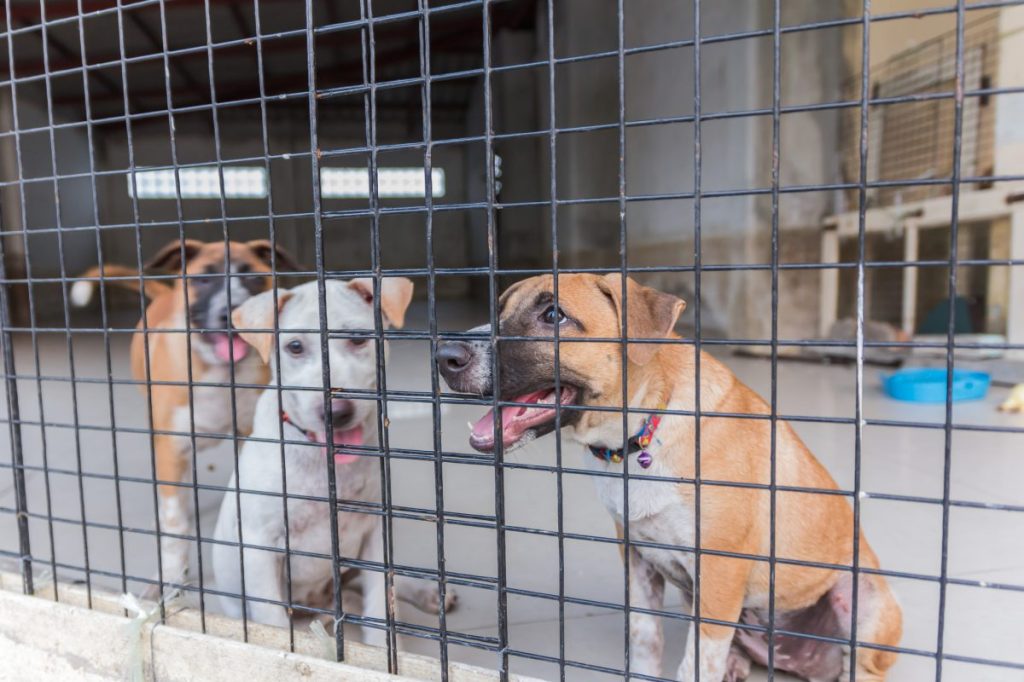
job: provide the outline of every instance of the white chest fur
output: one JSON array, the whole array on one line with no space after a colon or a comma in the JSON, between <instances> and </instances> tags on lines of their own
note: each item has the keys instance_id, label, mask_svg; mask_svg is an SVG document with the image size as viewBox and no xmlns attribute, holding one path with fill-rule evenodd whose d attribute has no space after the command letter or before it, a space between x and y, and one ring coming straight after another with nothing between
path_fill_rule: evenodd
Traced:
<instances>
[{"instance_id":1,"label":"white chest fur","mask_svg":"<svg viewBox=\"0 0 1024 682\"><path fill-rule=\"evenodd\" d=\"M695 541L695 518L692 494L686 493L686 487L675 482L664 480L650 480L651 477L672 477L672 473L655 458L649 469L641 469L634 454L629 461L628 510L630 540L692 548ZM618 474L618 476L597 476L593 478L598 497L617 523L622 525L627 505L624 481L621 477L623 465L606 463L595 458L587 450L586 456L590 469ZM653 564L672 581L680 584L687 581L685 574L691 575L694 564L692 551L662 549L639 546L638 550L645 560Z\"/></svg>"},{"instance_id":2,"label":"white chest fur","mask_svg":"<svg viewBox=\"0 0 1024 682\"><path fill-rule=\"evenodd\" d=\"M175 427L178 432L190 432L193 418L195 422L195 431L201 433L231 433L233 425L237 425L238 431L244 433L251 429L256 402L262 392L258 389L235 388L232 396L232 389L227 387L205 386L201 384L229 384L232 378L228 366L218 366L210 367L201 377L195 377L195 382L201 385L193 387L191 393L192 407L191 414L188 406L179 407L175 414ZM234 382L242 385L259 383L264 380L258 359L254 355L235 365Z\"/></svg>"},{"instance_id":3,"label":"white chest fur","mask_svg":"<svg viewBox=\"0 0 1024 682\"><path fill-rule=\"evenodd\" d=\"M660 480L650 480L651 477L670 477L674 474L655 458L648 470L640 467L635 454L629 457L629 483L628 508L630 521L648 519L664 512L666 508L680 506L682 501L679 485L673 482ZM589 468L595 471L611 473L615 476L600 475L593 478L599 499L616 519L621 521L625 517L626 499L623 475L624 463L613 464L598 459L586 451L586 462Z\"/></svg>"}]
</instances>

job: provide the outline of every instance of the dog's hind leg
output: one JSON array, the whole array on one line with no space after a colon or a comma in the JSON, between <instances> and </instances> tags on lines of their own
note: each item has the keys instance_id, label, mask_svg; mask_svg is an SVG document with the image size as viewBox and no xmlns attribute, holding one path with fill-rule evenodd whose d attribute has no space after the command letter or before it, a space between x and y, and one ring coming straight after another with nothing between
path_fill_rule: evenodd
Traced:
<instances>
[{"instance_id":1,"label":"dog's hind leg","mask_svg":"<svg viewBox=\"0 0 1024 682\"><path fill-rule=\"evenodd\" d=\"M164 583L183 584L188 572L189 549L194 535L192 508L188 501L188 488L172 483L183 483L190 464L188 438L161 434L155 437L156 461L156 480L162 484L158 486L158 511L160 531L161 568ZM156 596L159 586L153 586L147 592L147 596ZM157 426L156 430L170 430Z\"/></svg>"},{"instance_id":2,"label":"dog's hind leg","mask_svg":"<svg viewBox=\"0 0 1024 682\"><path fill-rule=\"evenodd\" d=\"M382 647L387 646L387 630L383 627L387 614L387 601L390 597L387 593L385 575L382 569L368 568L361 571L363 583L363 615L379 622L373 626L365 625L361 626L364 643ZM376 564L383 563L383 545L377 524L372 525L373 530L364 541L360 558ZM397 604L392 600L392 613L397 617Z\"/></svg>"},{"instance_id":3,"label":"dog's hind leg","mask_svg":"<svg viewBox=\"0 0 1024 682\"><path fill-rule=\"evenodd\" d=\"M243 548L246 589L246 611L251 619L255 622L282 627L287 627L290 621L289 609L283 605L287 596L284 589L283 560L281 554L259 549ZM244 538L245 543L260 546L276 546L274 539L257 534L251 538Z\"/></svg>"},{"instance_id":4,"label":"dog's hind leg","mask_svg":"<svg viewBox=\"0 0 1024 682\"><path fill-rule=\"evenodd\" d=\"M902 635L902 615L901 610L884 577L871 574L860 574L857 604L857 642L894 647L898 645ZM888 669L894 664L898 654L894 652L863 646L857 646L855 664L849 646L843 646L843 672L840 679L849 679L850 667L856 665L855 678L856 682L881 682L885 680ZM852 591L852 574L844 574L829 593L829 599L838 617L842 637L849 637L851 633ZM872 568L878 567L871 554L864 563Z\"/></svg>"},{"instance_id":5,"label":"dog's hind leg","mask_svg":"<svg viewBox=\"0 0 1024 682\"><path fill-rule=\"evenodd\" d=\"M726 670L724 682L742 682L746 680L750 674L751 670L752 662L750 658L734 637L730 650L726 666Z\"/></svg>"},{"instance_id":6,"label":"dog's hind leg","mask_svg":"<svg viewBox=\"0 0 1024 682\"><path fill-rule=\"evenodd\" d=\"M631 611L629 618L630 672L660 677L664 640L660 617L646 613ZM652 564L644 560L635 548L629 548L629 556L630 606L647 610L662 610L665 579Z\"/></svg>"},{"instance_id":7,"label":"dog's hind leg","mask_svg":"<svg viewBox=\"0 0 1024 682\"><path fill-rule=\"evenodd\" d=\"M687 637L685 653L679 668L678 679L682 682L690 682L695 679L697 671L702 682L721 682L725 679L736 628L719 623L739 623L752 561L704 554L699 557L700 585L700 623L691 624ZM698 657L696 641L698 631L700 640Z\"/></svg>"}]
</instances>

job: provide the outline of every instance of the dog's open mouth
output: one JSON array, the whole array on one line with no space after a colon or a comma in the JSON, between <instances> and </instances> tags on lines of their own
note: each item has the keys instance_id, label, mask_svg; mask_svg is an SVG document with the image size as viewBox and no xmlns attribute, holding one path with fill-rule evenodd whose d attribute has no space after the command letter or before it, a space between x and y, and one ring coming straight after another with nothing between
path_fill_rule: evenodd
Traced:
<instances>
[{"instance_id":1,"label":"dog's open mouth","mask_svg":"<svg viewBox=\"0 0 1024 682\"><path fill-rule=\"evenodd\" d=\"M570 386L562 386L558 394L554 388L546 388L519 396L510 401L518 404L501 407L501 432L503 447L507 449L522 441L527 434L531 433L536 437L539 427L553 423L556 416L556 408L552 405L572 405L577 397L577 388ZM492 408L471 427L470 444L473 448L481 452L492 452L495 446L495 415Z\"/></svg>"},{"instance_id":2,"label":"dog's open mouth","mask_svg":"<svg viewBox=\"0 0 1024 682\"><path fill-rule=\"evenodd\" d=\"M363 430L361 426L357 426L346 429L335 428L333 431L333 444L334 448L342 448L350 446L359 446L363 445ZM335 450L334 455L336 464L347 464L360 460L360 455L352 453L342 453ZM327 436L322 433L317 433L315 437L318 442L328 443ZM322 453L326 456L328 450L328 446L322 447Z\"/></svg>"},{"instance_id":3,"label":"dog's open mouth","mask_svg":"<svg viewBox=\"0 0 1024 682\"><path fill-rule=\"evenodd\" d=\"M238 362L245 358L250 350L250 346L237 333L229 336L227 332L208 332L203 335L204 340L210 345L216 357L226 364L232 360Z\"/></svg>"}]
</instances>

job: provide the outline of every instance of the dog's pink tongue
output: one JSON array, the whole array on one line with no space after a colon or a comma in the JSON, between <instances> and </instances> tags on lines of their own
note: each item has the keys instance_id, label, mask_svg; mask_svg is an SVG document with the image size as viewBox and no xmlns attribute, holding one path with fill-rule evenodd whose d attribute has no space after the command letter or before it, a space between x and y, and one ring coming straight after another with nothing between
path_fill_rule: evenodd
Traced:
<instances>
[{"instance_id":1,"label":"dog's pink tongue","mask_svg":"<svg viewBox=\"0 0 1024 682\"><path fill-rule=\"evenodd\" d=\"M512 405L500 408L502 419L502 441L506 447L518 441L530 426L516 418L529 408L525 405ZM495 441L494 433L495 429L495 417L493 409L489 409L478 421L473 424L470 437L470 444L476 449L487 452L491 451L494 447ZM532 393L517 400L533 397Z\"/></svg>"},{"instance_id":2,"label":"dog's pink tongue","mask_svg":"<svg viewBox=\"0 0 1024 682\"><path fill-rule=\"evenodd\" d=\"M489 442L493 443L495 426L495 414L493 409L489 409L480 419L473 424L471 433L471 437L475 442L482 443ZM507 406L501 408L502 419L502 423L504 430L508 428L514 416L519 413L522 408L519 406Z\"/></svg>"},{"instance_id":3,"label":"dog's pink tongue","mask_svg":"<svg viewBox=\"0 0 1024 682\"><path fill-rule=\"evenodd\" d=\"M238 335L231 336L230 339L228 334L217 334L214 340L213 348L216 356L224 362L230 362L233 354L233 358L235 362L242 360L248 353L249 349L249 345Z\"/></svg>"},{"instance_id":4,"label":"dog's pink tongue","mask_svg":"<svg viewBox=\"0 0 1024 682\"><path fill-rule=\"evenodd\" d=\"M350 429L335 429L333 433L333 443L335 447L358 446L363 444L363 431L362 427L358 426ZM357 461L360 457L359 455L346 453L334 453L336 466L351 463ZM327 449L326 447L322 449L325 456L326 456Z\"/></svg>"},{"instance_id":5,"label":"dog's pink tongue","mask_svg":"<svg viewBox=\"0 0 1024 682\"><path fill-rule=\"evenodd\" d=\"M531 427L548 419L548 415L555 412L549 408L539 410L533 406L550 393L550 389L542 389L516 397L514 401L518 404L501 407L502 426L501 433L503 445L508 447L518 442ZM470 445L481 452L491 452L495 447L495 416L493 410L489 410L471 427Z\"/></svg>"}]
</instances>

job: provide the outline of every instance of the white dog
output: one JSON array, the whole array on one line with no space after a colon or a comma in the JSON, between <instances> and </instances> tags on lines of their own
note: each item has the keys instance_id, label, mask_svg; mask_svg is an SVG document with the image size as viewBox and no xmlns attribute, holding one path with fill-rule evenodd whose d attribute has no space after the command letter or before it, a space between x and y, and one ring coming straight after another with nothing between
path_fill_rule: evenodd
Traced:
<instances>
[{"instance_id":1,"label":"white dog","mask_svg":"<svg viewBox=\"0 0 1024 682\"><path fill-rule=\"evenodd\" d=\"M242 337L259 351L271 368L272 382L256 403L253 438L279 440L282 426L285 441L311 441L307 444L286 444L287 528L282 497L281 444L273 442L248 441L240 452L238 469L229 486L246 492L225 494L214 538L225 543L242 543L247 615L255 622L284 626L289 623L287 580L290 573L292 603L331 608L332 562L303 553L330 555L332 546L328 496L327 443L332 439L335 446L377 446L378 440L376 401L332 399L333 434L325 434L323 391L291 387L323 388L323 373L320 334L308 332L319 328L319 299L316 281L288 290L278 290L278 362L273 333L250 331L274 329L273 291L257 295L235 310L232 321ZM330 339L329 366L332 389L376 391L376 342L371 338ZM332 330L373 330L373 280L357 279L348 282L326 281L327 326ZM334 455L338 500L379 503L381 498L380 463L376 456L338 453ZM342 511L337 514L340 557L382 563L382 540L378 515ZM406 278L383 278L379 295L385 326L401 327L414 285ZM218 590L241 595L240 551L237 545L217 543L212 552ZM440 604L436 585L396 576L396 595L425 611L436 613ZM363 570L363 614L383 621L385 614L385 579L382 570ZM380 645L386 640L383 629L362 627L364 642ZM241 599L220 597L227 614L241 617ZM286 532L292 554L286 568L284 553ZM446 607L454 605L454 594L449 590ZM346 579L357 571L342 566ZM278 399L277 376L283 389ZM253 546L274 548L279 551L261 550ZM238 528L240 504L241 535Z\"/></svg>"}]
</instances>

